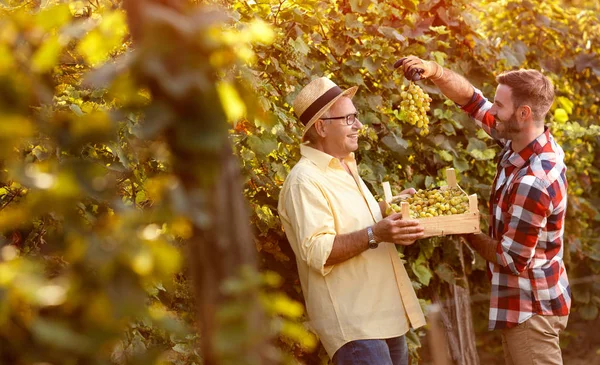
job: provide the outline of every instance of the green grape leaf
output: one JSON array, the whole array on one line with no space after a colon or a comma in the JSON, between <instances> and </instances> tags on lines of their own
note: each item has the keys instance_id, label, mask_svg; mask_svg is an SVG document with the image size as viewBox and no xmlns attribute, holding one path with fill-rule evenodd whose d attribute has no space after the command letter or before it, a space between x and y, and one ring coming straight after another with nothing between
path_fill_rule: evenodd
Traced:
<instances>
[{"instance_id":1,"label":"green grape leaf","mask_svg":"<svg viewBox=\"0 0 600 365\"><path fill-rule=\"evenodd\" d=\"M446 282L453 285L456 283L455 275L454 271L451 266L447 263L440 263L435 269L435 271L436 275Z\"/></svg>"},{"instance_id":2,"label":"green grape leaf","mask_svg":"<svg viewBox=\"0 0 600 365\"><path fill-rule=\"evenodd\" d=\"M411 265L412 270L415 275L418 278L419 282L426 286L428 286L433 275L431 271L425 264L421 263L417 263L413 262Z\"/></svg>"},{"instance_id":3,"label":"green grape leaf","mask_svg":"<svg viewBox=\"0 0 600 365\"><path fill-rule=\"evenodd\" d=\"M444 161L448 162L452 162L454 159L454 157L448 152L444 150L438 150L438 154Z\"/></svg>"},{"instance_id":4,"label":"green grape leaf","mask_svg":"<svg viewBox=\"0 0 600 365\"><path fill-rule=\"evenodd\" d=\"M455 158L453 164L454 168L461 173L467 171L471 168L467 161L461 158Z\"/></svg>"},{"instance_id":5,"label":"green grape leaf","mask_svg":"<svg viewBox=\"0 0 600 365\"><path fill-rule=\"evenodd\" d=\"M265 135L261 138L255 135L249 135L248 138L248 145L255 154L261 158L266 156L272 152L277 149L277 142L273 136L269 136Z\"/></svg>"}]
</instances>

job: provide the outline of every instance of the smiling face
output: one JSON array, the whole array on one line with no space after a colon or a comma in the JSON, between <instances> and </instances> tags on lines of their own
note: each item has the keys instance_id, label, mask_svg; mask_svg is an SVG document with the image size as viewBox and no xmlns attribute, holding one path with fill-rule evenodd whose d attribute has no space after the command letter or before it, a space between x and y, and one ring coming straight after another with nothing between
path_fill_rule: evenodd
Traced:
<instances>
[{"instance_id":1,"label":"smiling face","mask_svg":"<svg viewBox=\"0 0 600 365\"><path fill-rule=\"evenodd\" d=\"M322 140L323 151L337 158L343 158L352 152L358 150L358 135L360 130L364 125L357 119L353 125L347 126L344 118L329 120L318 120L320 133ZM326 116L330 118L339 117L343 117L350 114L356 113L356 109L353 104L350 98L346 97L341 97L330 109Z\"/></svg>"},{"instance_id":2,"label":"smiling face","mask_svg":"<svg viewBox=\"0 0 600 365\"><path fill-rule=\"evenodd\" d=\"M510 87L501 83L497 88L494 103L492 107L489 111L495 118L496 122L496 128L500 137L504 139L511 140L520 133L522 132L524 127L521 121L518 120L517 114L519 108L514 105L512 98L512 91Z\"/></svg>"}]
</instances>

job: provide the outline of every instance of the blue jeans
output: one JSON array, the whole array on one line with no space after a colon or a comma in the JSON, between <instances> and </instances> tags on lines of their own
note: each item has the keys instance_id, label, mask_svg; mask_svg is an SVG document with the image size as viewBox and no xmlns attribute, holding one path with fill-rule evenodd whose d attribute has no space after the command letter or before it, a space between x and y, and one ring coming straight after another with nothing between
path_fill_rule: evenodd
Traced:
<instances>
[{"instance_id":1,"label":"blue jeans","mask_svg":"<svg viewBox=\"0 0 600 365\"><path fill-rule=\"evenodd\" d=\"M395 337L395 338L380 340L358 340L347 343L337 350L332 359L335 365L408 365L408 351L405 336Z\"/></svg>"}]
</instances>

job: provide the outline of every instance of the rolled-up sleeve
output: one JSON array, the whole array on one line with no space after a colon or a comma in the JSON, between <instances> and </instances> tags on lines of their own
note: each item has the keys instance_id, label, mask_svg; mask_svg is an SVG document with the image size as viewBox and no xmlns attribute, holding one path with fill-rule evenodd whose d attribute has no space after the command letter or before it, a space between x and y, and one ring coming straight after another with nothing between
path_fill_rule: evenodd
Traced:
<instances>
[{"instance_id":1,"label":"rolled-up sleeve","mask_svg":"<svg viewBox=\"0 0 600 365\"><path fill-rule=\"evenodd\" d=\"M474 87L474 93L471 99L467 104L460 106L470 117L474 119L481 128L502 146L505 146L505 140L499 137L496 127L495 117L489 112L493 104L486 99L480 90Z\"/></svg>"},{"instance_id":2,"label":"rolled-up sleeve","mask_svg":"<svg viewBox=\"0 0 600 365\"><path fill-rule=\"evenodd\" d=\"M505 221L509 223L498 247L497 256L499 264L509 269L513 274L518 275L525 270L534 256L540 232L547 225L547 218L552 209L551 199L541 180L533 176L526 176L516 183L510 197L510 207L505 214Z\"/></svg>"},{"instance_id":3,"label":"rolled-up sleeve","mask_svg":"<svg viewBox=\"0 0 600 365\"><path fill-rule=\"evenodd\" d=\"M326 262L332 250L336 234L333 213L324 192L317 186L309 181L295 183L290 186L285 202L285 209L294 234L296 244L290 242L296 256L307 263L313 269L325 276L333 269L333 265L325 266Z\"/></svg>"}]
</instances>

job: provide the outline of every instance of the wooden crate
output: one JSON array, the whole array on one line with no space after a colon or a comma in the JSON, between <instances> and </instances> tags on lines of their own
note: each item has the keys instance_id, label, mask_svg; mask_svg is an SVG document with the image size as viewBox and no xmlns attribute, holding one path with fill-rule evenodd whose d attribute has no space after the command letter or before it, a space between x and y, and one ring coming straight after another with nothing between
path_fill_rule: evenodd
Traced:
<instances>
[{"instance_id":1,"label":"wooden crate","mask_svg":"<svg viewBox=\"0 0 600 365\"><path fill-rule=\"evenodd\" d=\"M469 195L469 213L415 219L425 228L424 234L424 238L428 237L452 235L457 234L480 233L480 214L478 208L477 194ZM450 188L457 187L464 192L457 183L456 177L454 169L450 168L446 170L447 185L439 188L443 191ZM383 185L386 204L390 204L393 199L390 186L388 182L384 182ZM409 204L406 202L401 202L401 212L403 217L409 217Z\"/></svg>"}]
</instances>

